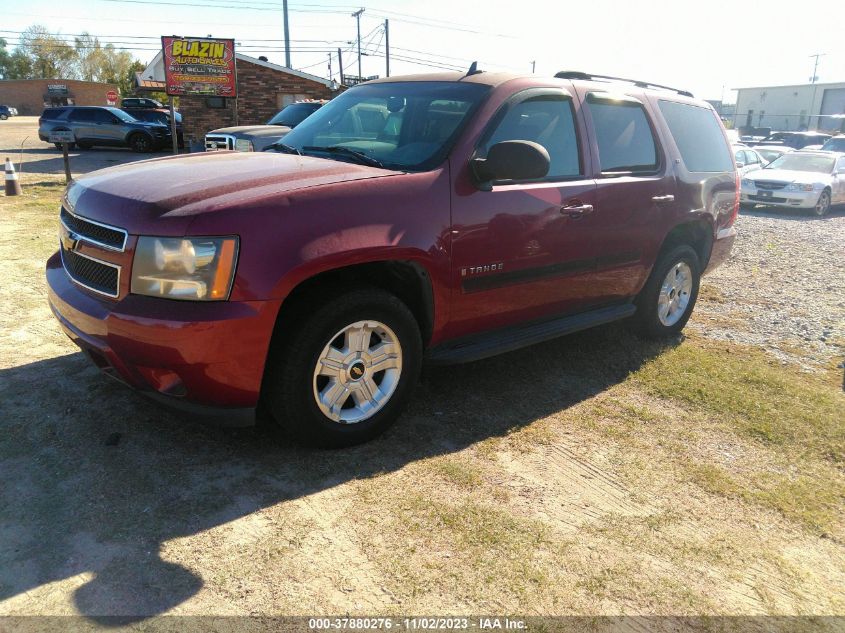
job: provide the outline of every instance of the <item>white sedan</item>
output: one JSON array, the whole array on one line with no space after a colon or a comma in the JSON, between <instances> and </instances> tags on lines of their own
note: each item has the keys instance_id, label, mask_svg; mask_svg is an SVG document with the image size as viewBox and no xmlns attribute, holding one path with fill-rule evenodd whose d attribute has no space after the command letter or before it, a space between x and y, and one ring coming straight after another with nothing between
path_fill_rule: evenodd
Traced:
<instances>
[{"instance_id":1,"label":"white sedan","mask_svg":"<svg viewBox=\"0 0 845 633\"><path fill-rule=\"evenodd\" d=\"M817 216L824 216L832 205L845 203L845 156L834 152L822 151L802 151L786 153L762 169L742 176L740 205L747 208L757 204L804 209L812 209Z\"/></svg>"}]
</instances>

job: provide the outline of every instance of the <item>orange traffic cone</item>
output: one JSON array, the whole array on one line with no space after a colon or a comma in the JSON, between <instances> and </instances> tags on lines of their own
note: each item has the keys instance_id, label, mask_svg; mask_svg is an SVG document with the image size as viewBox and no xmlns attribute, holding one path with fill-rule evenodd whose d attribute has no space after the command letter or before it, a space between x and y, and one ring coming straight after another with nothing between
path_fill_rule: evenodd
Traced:
<instances>
[{"instance_id":1,"label":"orange traffic cone","mask_svg":"<svg viewBox=\"0 0 845 633\"><path fill-rule=\"evenodd\" d=\"M15 171L13 164L7 156L5 164L5 196L12 196L19 195L22 193L21 186L18 175Z\"/></svg>"}]
</instances>

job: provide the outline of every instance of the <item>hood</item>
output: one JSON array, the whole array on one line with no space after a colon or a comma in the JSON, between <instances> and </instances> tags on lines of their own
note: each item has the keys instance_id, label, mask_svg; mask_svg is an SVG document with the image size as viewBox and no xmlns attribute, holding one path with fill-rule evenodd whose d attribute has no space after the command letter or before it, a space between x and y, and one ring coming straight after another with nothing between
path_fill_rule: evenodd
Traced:
<instances>
[{"instance_id":1,"label":"hood","mask_svg":"<svg viewBox=\"0 0 845 633\"><path fill-rule=\"evenodd\" d=\"M753 180L780 182L795 182L808 183L825 182L829 179L829 175L823 173L817 172L776 169L762 169L746 174L746 178Z\"/></svg>"},{"instance_id":2,"label":"hood","mask_svg":"<svg viewBox=\"0 0 845 633\"><path fill-rule=\"evenodd\" d=\"M196 215L213 212L309 188L350 181L396 175L400 172L326 159L268 152L238 152L225 151L153 159L109 168L89 173L72 182L66 193L66 198L72 209L81 216L127 229L131 233L182 234Z\"/></svg>"},{"instance_id":3,"label":"hood","mask_svg":"<svg viewBox=\"0 0 845 633\"><path fill-rule=\"evenodd\" d=\"M225 134L234 135L247 134L255 137L283 135L291 131L290 127L277 125L254 125L250 126L237 126L217 129L208 133L209 135L218 134Z\"/></svg>"}]
</instances>

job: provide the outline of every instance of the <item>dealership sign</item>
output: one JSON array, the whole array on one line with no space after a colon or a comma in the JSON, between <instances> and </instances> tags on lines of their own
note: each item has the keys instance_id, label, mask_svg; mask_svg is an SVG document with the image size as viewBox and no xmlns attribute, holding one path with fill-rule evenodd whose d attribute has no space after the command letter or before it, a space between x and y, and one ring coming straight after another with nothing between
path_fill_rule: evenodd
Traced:
<instances>
[{"instance_id":1,"label":"dealership sign","mask_svg":"<svg viewBox=\"0 0 845 633\"><path fill-rule=\"evenodd\" d=\"M225 97L233 97L237 96L234 39L203 38L164 36L162 42L166 89L167 95L199 95Z\"/></svg>"}]
</instances>

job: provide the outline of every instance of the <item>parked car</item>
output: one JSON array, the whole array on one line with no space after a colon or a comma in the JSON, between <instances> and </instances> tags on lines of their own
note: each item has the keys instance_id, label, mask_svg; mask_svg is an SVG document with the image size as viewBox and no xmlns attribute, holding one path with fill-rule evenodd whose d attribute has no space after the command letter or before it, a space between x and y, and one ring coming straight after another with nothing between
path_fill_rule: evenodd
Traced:
<instances>
[{"instance_id":1,"label":"parked car","mask_svg":"<svg viewBox=\"0 0 845 633\"><path fill-rule=\"evenodd\" d=\"M845 135L837 135L827 140L823 145L821 149L827 151L841 152L845 153Z\"/></svg>"},{"instance_id":2,"label":"parked car","mask_svg":"<svg viewBox=\"0 0 845 633\"><path fill-rule=\"evenodd\" d=\"M169 108L160 102L156 100L148 98L130 97L121 99L121 109L127 110L140 109L169 110Z\"/></svg>"},{"instance_id":3,"label":"parked car","mask_svg":"<svg viewBox=\"0 0 845 633\"><path fill-rule=\"evenodd\" d=\"M259 402L294 438L322 446L348 446L377 436L398 418L409 400L424 360L433 366L477 360L540 343L571 332L625 318L643 337L673 337L684 327L696 303L701 275L726 260L734 241L739 198L734 158L718 115L709 104L684 92L565 71L552 78L472 71L371 80L347 90L295 127L273 151L204 153L125 165L83 175L68 185L60 213L60 250L46 262L49 302L64 330L105 372L158 399L186 409L218 411L229 423L252 419Z\"/></svg>"},{"instance_id":4,"label":"parked car","mask_svg":"<svg viewBox=\"0 0 845 633\"><path fill-rule=\"evenodd\" d=\"M89 149L95 146L127 146L138 152L147 152L156 150L171 143L171 135L169 127L156 122L139 121L124 111L113 107L83 106L65 106L45 109L39 120L39 139L49 142L50 131L73 130L76 142L72 144L82 149Z\"/></svg>"},{"instance_id":5,"label":"parked car","mask_svg":"<svg viewBox=\"0 0 845 633\"><path fill-rule=\"evenodd\" d=\"M8 106L4 105L0 105L0 120L5 120L13 116L12 108Z\"/></svg>"},{"instance_id":6,"label":"parked car","mask_svg":"<svg viewBox=\"0 0 845 633\"><path fill-rule=\"evenodd\" d=\"M794 151L791 147L780 145L770 146L760 145L754 147L754 151L762 158L765 164L767 164L784 154Z\"/></svg>"},{"instance_id":7,"label":"parked car","mask_svg":"<svg viewBox=\"0 0 845 633\"><path fill-rule=\"evenodd\" d=\"M743 144L733 144L732 148L734 152L734 156L737 169L740 175L746 174L752 171L760 169L767 164L767 161L753 149Z\"/></svg>"},{"instance_id":8,"label":"parked car","mask_svg":"<svg viewBox=\"0 0 845 633\"><path fill-rule=\"evenodd\" d=\"M785 154L768 165L762 170L751 174L743 178L741 184L741 203L743 207L752 207L758 204L812 210L818 217L827 214L831 206L845 202L845 157L835 152L802 150Z\"/></svg>"},{"instance_id":9,"label":"parked car","mask_svg":"<svg viewBox=\"0 0 845 633\"><path fill-rule=\"evenodd\" d=\"M830 134L812 131L807 131L803 132L774 132L761 140L749 144L755 147L758 145L784 145L796 149L801 149L809 145L820 145L830 138Z\"/></svg>"},{"instance_id":10,"label":"parked car","mask_svg":"<svg viewBox=\"0 0 845 633\"><path fill-rule=\"evenodd\" d=\"M328 101L322 100L310 100L292 103L286 106L268 121L266 125L237 126L217 129L210 132L205 136L205 151L229 150L246 151L261 151L278 141L308 117L322 107Z\"/></svg>"},{"instance_id":11,"label":"parked car","mask_svg":"<svg viewBox=\"0 0 845 633\"><path fill-rule=\"evenodd\" d=\"M149 109L131 109L126 112L140 121L159 123L166 126L170 129L170 115L169 110ZM175 112L175 125L177 136L177 142L179 147L184 147L182 116L179 112Z\"/></svg>"}]
</instances>

